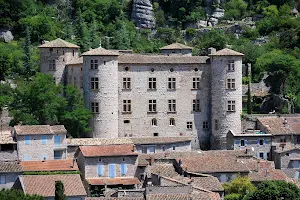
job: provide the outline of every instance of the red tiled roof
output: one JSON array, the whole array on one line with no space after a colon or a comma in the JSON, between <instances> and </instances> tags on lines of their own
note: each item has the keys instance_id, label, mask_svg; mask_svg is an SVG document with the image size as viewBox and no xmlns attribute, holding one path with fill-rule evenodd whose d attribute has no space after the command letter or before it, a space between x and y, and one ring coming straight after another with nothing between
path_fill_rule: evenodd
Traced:
<instances>
[{"instance_id":1,"label":"red tiled roof","mask_svg":"<svg viewBox=\"0 0 300 200\"><path fill-rule=\"evenodd\" d=\"M15 162L0 162L0 173L4 173L17 172L23 172L23 170L22 166Z\"/></svg>"},{"instance_id":2,"label":"red tiled roof","mask_svg":"<svg viewBox=\"0 0 300 200\"><path fill-rule=\"evenodd\" d=\"M88 157L108 156L125 156L136 155L137 157L138 153L136 152L134 152L134 145L130 144L126 144L122 145L115 145L97 146L81 146L79 147L81 152L82 152L83 156Z\"/></svg>"},{"instance_id":3,"label":"red tiled roof","mask_svg":"<svg viewBox=\"0 0 300 200\"><path fill-rule=\"evenodd\" d=\"M271 117L269 118L258 118L258 121L262 124L264 131L273 135L277 135L294 134L300 134L300 117L285 117L287 118L279 117ZM285 121L286 119L286 123Z\"/></svg>"},{"instance_id":4,"label":"red tiled roof","mask_svg":"<svg viewBox=\"0 0 300 200\"><path fill-rule=\"evenodd\" d=\"M79 170L76 162L74 162L74 167L73 164L73 160L71 159L67 159L69 160L55 160L37 161L21 161L20 164L24 169L24 171L75 171Z\"/></svg>"},{"instance_id":5,"label":"red tiled roof","mask_svg":"<svg viewBox=\"0 0 300 200\"><path fill-rule=\"evenodd\" d=\"M190 194L186 193L180 194L181 193L177 194L147 194L146 197L147 200L190 200Z\"/></svg>"},{"instance_id":6,"label":"red tiled roof","mask_svg":"<svg viewBox=\"0 0 300 200\"><path fill-rule=\"evenodd\" d=\"M131 177L120 177L116 178L91 178L87 179L88 183L91 185L129 185L140 184L139 180L137 178Z\"/></svg>"},{"instance_id":7,"label":"red tiled roof","mask_svg":"<svg viewBox=\"0 0 300 200\"><path fill-rule=\"evenodd\" d=\"M258 182L260 182L268 180L287 180L287 178L286 174L282 171L278 169L270 170L259 169L261 170L257 172L252 172L248 175L251 181Z\"/></svg>"},{"instance_id":8,"label":"red tiled roof","mask_svg":"<svg viewBox=\"0 0 300 200\"><path fill-rule=\"evenodd\" d=\"M204 189L215 192L218 191L224 191L224 187L223 189L222 185L216 177L210 176L206 176L208 177L194 177L192 178L193 182L192 183L191 182L192 186L204 188Z\"/></svg>"},{"instance_id":9,"label":"red tiled roof","mask_svg":"<svg viewBox=\"0 0 300 200\"><path fill-rule=\"evenodd\" d=\"M67 132L63 125L56 125L52 126L48 125L17 125L19 126L15 126L14 129L17 135L31 135L48 134L53 134L57 133L59 134L61 133L66 134Z\"/></svg>"},{"instance_id":10,"label":"red tiled roof","mask_svg":"<svg viewBox=\"0 0 300 200\"><path fill-rule=\"evenodd\" d=\"M86 192L85 190L79 174L69 174L67 175L25 175L19 176L20 181L23 188L24 193L27 194L33 195L34 194L40 195L46 197L54 197L55 195L55 181L61 181L64 185L65 192L64 192L66 196L86 196Z\"/></svg>"}]
</instances>

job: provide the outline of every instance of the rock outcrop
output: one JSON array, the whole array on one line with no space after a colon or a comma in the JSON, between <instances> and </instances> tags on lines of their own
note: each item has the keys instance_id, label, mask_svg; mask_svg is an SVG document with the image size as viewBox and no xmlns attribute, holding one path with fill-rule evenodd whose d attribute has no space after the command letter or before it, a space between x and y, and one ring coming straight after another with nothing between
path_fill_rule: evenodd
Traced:
<instances>
[{"instance_id":1,"label":"rock outcrop","mask_svg":"<svg viewBox=\"0 0 300 200\"><path fill-rule=\"evenodd\" d=\"M14 37L11 32L12 31L6 30L0 30L0 39L4 41L5 42L9 42L14 39Z\"/></svg>"},{"instance_id":2,"label":"rock outcrop","mask_svg":"<svg viewBox=\"0 0 300 200\"><path fill-rule=\"evenodd\" d=\"M133 5L131 17L132 21L134 21L135 22L137 27L142 28L153 29L155 26L155 20L154 16L153 7L150 1L151 0L133 0Z\"/></svg>"}]
</instances>

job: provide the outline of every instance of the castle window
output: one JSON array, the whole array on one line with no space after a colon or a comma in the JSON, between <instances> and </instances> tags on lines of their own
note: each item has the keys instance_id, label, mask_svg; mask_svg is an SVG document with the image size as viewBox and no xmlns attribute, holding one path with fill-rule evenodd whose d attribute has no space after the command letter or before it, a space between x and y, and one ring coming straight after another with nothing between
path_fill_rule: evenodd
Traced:
<instances>
[{"instance_id":1,"label":"castle window","mask_svg":"<svg viewBox=\"0 0 300 200\"><path fill-rule=\"evenodd\" d=\"M209 122L208 121L204 121L203 124L203 130L209 130Z\"/></svg>"},{"instance_id":2,"label":"castle window","mask_svg":"<svg viewBox=\"0 0 300 200\"><path fill-rule=\"evenodd\" d=\"M200 112L200 99L194 99L193 102L193 112Z\"/></svg>"},{"instance_id":3,"label":"castle window","mask_svg":"<svg viewBox=\"0 0 300 200\"><path fill-rule=\"evenodd\" d=\"M176 100L174 99L170 100L168 100L168 112L176 112Z\"/></svg>"},{"instance_id":4,"label":"castle window","mask_svg":"<svg viewBox=\"0 0 300 200\"><path fill-rule=\"evenodd\" d=\"M124 123L130 123L130 120L124 120Z\"/></svg>"},{"instance_id":5,"label":"castle window","mask_svg":"<svg viewBox=\"0 0 300 200\"><path fill-rule=\"evenodd\" d=\"M151 125L156 127L157 125L157 119L153 118L151 121Z\"/></svg>"},{"instance_id":6,"label":"castle window","mask_svg":"<svg viewBox=\"0 0 300 200\"><path fill-rule=\"evenodd\" d=\"M73 58L75 55L75 50L73 50Z\"/></svg>"},{"instance_id":7,"label":"castle window","mask_svg":"<svg viewBox=\"0 0 300 200\"><path fill-rule=\"evenodd\" d=\"M227 104L227 111L231 112L235 112L235 101L228 101Z\"/></svg>"},{"instance_id":8,"label":"castle window","mask_svg":"<svg viewBox=\"0 0 300 200\"><path fill-rule=\"evenodd\" d=\"M226 83L227 81L226 89L235 89L235 79L227 79L227 80Z\"/></svg>"},{"instance_id":9,"label":"castle window","mask_svg":"<svg viewBox=\"0 0 300 200\"><path fill-rule=\"evenodd\" d=\"M170 72L174 72L174 68L170 68Z\"/></svg>"},{"instance_id":10,"label":"castle window","mask_svg":"<svg viewBox=\"0 0 300 200\"><path fill-rule=\"evenodd\" d=\"M92 90L96 90L99 89L99 81L98 77L92 77L91 80L91 88Z\"/></svg>"},{"instance_id":11,"label":"castle window","mask_svg":"<svg viewBox=\"0 0 300 200\"><path fill-rule=\"evenodd\" d=\"M176 78L168 78L168 89L172 90L176 89Z\"/></svg>"},{"instance_id":12,"label":"castle window","mask_svg":"<svg viewBox=\"0 0 300 200\"><path fill-rule=\"evenodd\" d=\"M50 71L56 70L56 65L55 60L49 60L49 70L52 70Z\"/></svg>"},{"instance_id":13,"label":"castle window","mask_svg":"<svg viewBox=\"0 0 300 200\"><path fill-rule=\"evenodd\" d=\"M93 70L97 70L98 68L98 60L91 60L90 69Z\"/></svg>"},{"instance_id":14,"label":"castle window","mask_svg":"<svg viewBox=\"0 0 300 200\"><path fill-rule=\"evenodd\" d=\"M227 66L227 71L230 72L234 72L235 70L235 65L234 60L229 60Z\"/></svg>"},{"instance_id":15,"label":"castle window","mask_svg":"<svg viewBox=\"0 0 300 200\"><path fill-rule=\"evenodd\" d=\"M130 113L131 111L131 100L123 100L123 112L126 113Z\"/></svg>"},{"instance_id":16,"label":"castle window","mask_svg":"<svg viewBox=\"0 0 300 200\"><path fill-rule=\"evenodd\" d=\"M169 123L170 126L175 126L175 119L174 118L170 118Z\"/></svg>"},{"instance_id":17,"label":"castle window","mask_svg":"<svg viewBox=\"0 0 300 200\"><path fill-rule=\"evenodd\" d=\"M125 67L125 71L129 71L129 67Z\"/></svg>"},{"instance_id":18,"label":"castle window","mask_svg":"<svg viewBox=\"0 0 300 200\"><path fill-rule=\"evenodd\" d=\"M106 61L104 61L103 64L106 65Z\"/></svg>"},{"instance_id":19,"label":"castle window","mask_svg":"<svg viewBox=\"0 0 300 200\"><path fill-rule=\"evenodd\" d=\"M193 80L193 89L200 89L200 78L198 77L194 77Z\"/></svg>"},{"instance_id":20,"label":"castle window","mask_svg":"<svg viewBox=\"0 0 300 200\"><path fill-rule=\"evenodd\" d=\"M153 134L155 138L156 137L158 136L158 133L155 133Z\"/></svg>"},{"instance_id":21,"label":"castle window","mask_svg":"<svg viewBox=\"0 0 300 200\"><path fill-rule=\"evenodd\" d=\"M99 103L97 102L91 102L91 109L92 113L99 113Z\"/></svg>"},{"instance_id":22,"label":"castle window","mask_svg":"<svg viewBox=\"0 0 300 200\"><path fill-rule=\"evenodd\" d=\"M192 130L193 124L193 122L187 122L187 128L188 130Z\"/></svg>"},{"instance_id":23,"label":"castle window","mask_svg":"<svg viewBox=\"0 0 300 200\"><path fill-rule=\"evenodd\" d=\"M198 70L198 68L194 68L194 71L197 72Z\"/></svg>"},{"instance_id":24,"label":"castle window","mask_svg":"<svg viewBox=\"0 0 300 200\"><path fill-rule=\"evenodd\" d=\"M128 78L124 77L123 80L123 88L124 90L129 89L131 89L131 78Z\"/></svg>"},{"instance_id":25,"label":"castle window","mask_svg":"<svg viewBox=\"0 0 300 200\"><path fill-rule=\"evenodd\" d=\"M156 89L156 78L149 78L148 87L149 85L148 89Z\"/></svg>"},{"instance_id":26,"label":"castle window","mask_svg":"<svg viewBox=\"0 0 300 200\"><path fill-rule=\"evenodd\" d=\"M156 100L149 100L149 107L148 112L156 112L157 110Z\"/></svg>"},{"instance_id":27,"label":"castle window","mask_svg":"<svg viewBox=\"0 0 300 200\"><path fill-rule=\"evenodd\" d=\"M215 130L219 130L219 121L217 120L215 120Z\"/></svg>"},{"instance_id":28,"label":"castle window","mask_svg":"<svg viewBox=\"0 0 300 200\"><path fill-rule=\"evenodd\" d=\"M151 68L151 72L154 72L154 68Z\"/></svg>"}]
</instances>

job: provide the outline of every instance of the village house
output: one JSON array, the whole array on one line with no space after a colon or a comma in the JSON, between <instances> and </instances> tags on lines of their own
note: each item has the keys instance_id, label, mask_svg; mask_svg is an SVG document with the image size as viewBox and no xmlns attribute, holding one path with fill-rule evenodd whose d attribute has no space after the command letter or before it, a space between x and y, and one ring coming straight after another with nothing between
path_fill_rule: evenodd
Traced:
<instances>
[{"instance_id":1,"label":"village house","mask_svg":"<svg viewBox=\"0 0 300 200\"><path fill-rule=\"evenodd\" d=\"M12 133L13 137L17 141L18 159L21 161L30 161L28 160L35 161L49 160L60 159L66 159L67 153L66 136L67 132L63 125L56 125L52 126L48 125L20 125L13 127Z\"/></svg>"},{"instance_id":2,"label":"village house","mask_svg":"<svg viewBox=\"0 0 300 200\"><path fill-rule=\"evenodd\" d=\"M12 188L13 185L17 179L19 175L20 175L23 173L23 169L21 165L20 165L16 162L2 162L1 160L0 165L0 189L8 189Z\"/></svg>"},{"instance_id":3,"label":"village house","mask_svg":"<svg viewBox=\"0 0 300 200\"><path fill-rule=\"evenodd\" d=\"M3 161L14 161L18 160L17 151L17 142L13 140L13 138L11 134L2 134L4 135L0 135L0 160Z\"/></svg>"},{"instance_id":4,"label":"village house","mask_svg":"<svg viewBox=\"0 0 300 200\"><path fill-rule=\"evenodd\" d=\"M61 181L64 186L64 192L67 200L85 200L87 195L79 174L61 174L59 175L20 175L15 183L13 187L15 189L22 190L25 194L34 195L34 194L42 196L47 200L54 200L55 194L55 181Z\"/></svg>"},{"instance_id":5,"label":"village house","mask_svg":"<svg viewBox=\"0 0 300 200\"><path fill-rule=\"evenodd\" d=\"M267 159L271 159L270 156L271 147L272 143L272 135L270 134L266 134L266 133L259 130L255 130L253 131L249 131L241 133L234 133L230 131L228 132L227 137L227 149L230 150L247 150L249 155L251 155L255 157L267 160Z\"/></svg>"},{"instance_id":6,"label":"village house","mask_svg":"<svg viewBox=\"0 0 300 200\"><path fill-rule=\"evenodd\" d=\"M107 188L116 188L121 187L125 189L132 189L137 188L140 183L138 179L135 176L136 171L137 167L137 160L138 154L135 150L134 145L130 144L122 145L116 145L94 146L80 146L78 150L75 155L77 159L78 166L81 172L84 179L89 186L90 192L95 195L103 195L103 191Z\"/></svg>"}]
</instances>

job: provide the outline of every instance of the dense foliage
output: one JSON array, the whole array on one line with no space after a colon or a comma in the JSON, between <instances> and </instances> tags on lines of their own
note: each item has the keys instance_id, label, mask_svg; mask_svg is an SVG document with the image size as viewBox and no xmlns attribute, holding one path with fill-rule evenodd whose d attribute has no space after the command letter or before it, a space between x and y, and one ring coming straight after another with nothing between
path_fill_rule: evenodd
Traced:
<instances>
[{"instance_id":1,"label":"dense foliage","mask_svg":"<svg viewBox=\"0 0 300 200\"><path fill-rule=\"evenodd\" d=\"M36 195L29 195L25 194L20 190L14 190L12 189L8 190L2 189L0 192L0 199L3 200L34 200L44 200L44 197Z\"/></svg>"},{"instance_id":2,"label":"dense foliage","mask_svg":"<svg viewBox=\"0 0 300 200\"><path fill-rule=\"evenodd\" d=\"M64 193L64 184L60 181L56 181L55 184L55 198L53 199L58 200L65 200L67 199L65 194Z\"/></svg>"},{"instance_id":3,"label":"dense foliage","mask_svg":"<svg viewBox=\"0 0 300 200\"><path fill-rule=\"evenodd\" d=\"M227 183L223 184L224 189L226 194L225 200L242 200L243 198L247 193L255 191L256 187L252 184L247 176L243 177L239 176L238 177L234 179Z\"/></svg>"}]
</instances>

